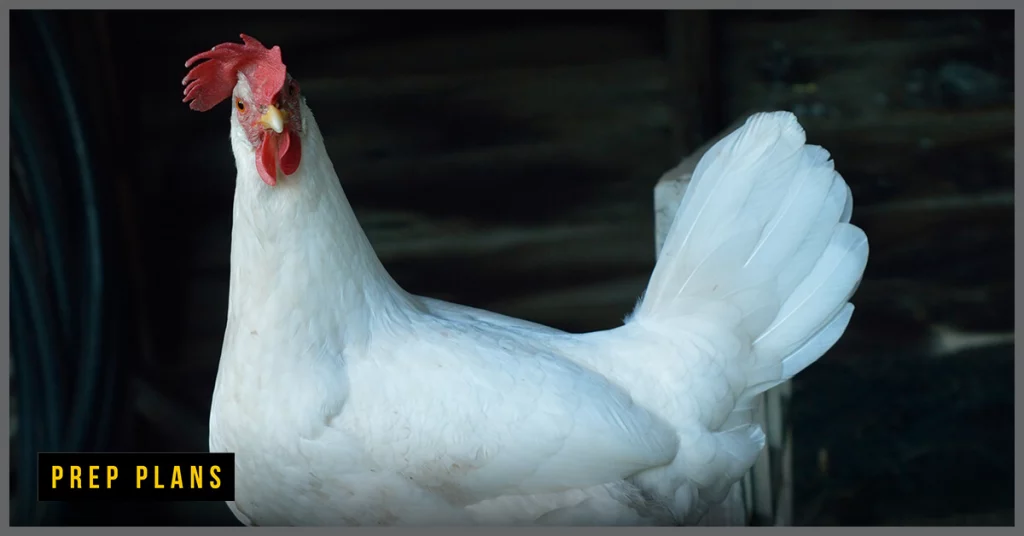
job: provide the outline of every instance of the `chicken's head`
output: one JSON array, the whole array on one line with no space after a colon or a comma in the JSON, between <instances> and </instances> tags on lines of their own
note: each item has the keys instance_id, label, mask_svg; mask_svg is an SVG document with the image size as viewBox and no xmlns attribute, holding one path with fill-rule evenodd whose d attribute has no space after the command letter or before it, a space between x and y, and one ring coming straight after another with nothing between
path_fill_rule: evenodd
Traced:
<instances>
[{"instance_id":1,"label":"chicken's head","mask_svg":"<svg viewBox=\"0 0 1024 536\"><path fill-rule=\"evenodd\" d=\"M278 46L268 49L255 39L242 34L242 44L226 43L192 57L185 64L186 68L203 61L191 69L183 81L185 98L191 109L205 112L230 97L238 126L252 145L256 166L265 183L271 186L276 185L278 169L286 175L291 175L298 169L301 158L301 139L302 126L299 87L287 72Z\"/></svg>"}]
</instances>

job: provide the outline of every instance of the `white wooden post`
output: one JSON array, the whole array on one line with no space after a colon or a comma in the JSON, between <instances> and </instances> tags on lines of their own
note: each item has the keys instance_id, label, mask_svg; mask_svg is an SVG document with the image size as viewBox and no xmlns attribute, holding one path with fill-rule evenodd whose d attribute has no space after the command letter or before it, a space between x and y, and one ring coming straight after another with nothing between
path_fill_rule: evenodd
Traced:
<instances>
[{"instance_id":1,"label":"white wooden post","mask_svg":"<svg viewBox=\"0 0 1024 536\"><path fill-rule=\"evenodd\" d=\"M792 435L787 417L787 409L790 401L791 385L788 381L760 396L760 402L754 417L767 436L767 446L749 473L734 486L724 503L713 508L700 524L713 526L758 525L788 526L792 524ZM713 144L739 127L746 118L742 119L687 157L677 166L663 175L656 185L654 193L655 215L656 252L660 254L664 240L699 160Z\"/></svg>"}]
</instances>

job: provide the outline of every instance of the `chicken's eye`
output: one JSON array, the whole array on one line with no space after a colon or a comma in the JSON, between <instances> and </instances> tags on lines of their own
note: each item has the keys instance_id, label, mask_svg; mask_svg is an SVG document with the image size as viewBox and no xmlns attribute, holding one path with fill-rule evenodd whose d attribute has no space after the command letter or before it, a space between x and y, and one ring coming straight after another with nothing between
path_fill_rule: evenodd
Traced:
<instances>
[{"instance_id":1,"label":"chicken's eye","mask_svg":"<svg viewBox=\"0 0 1024 536\"><path fill-rule=\"evenodd\" d=\"M240 112L244 112L246 108L246 106L244 102L240 99L236 99L236 107Z\"/></svg>"}]
</instances>

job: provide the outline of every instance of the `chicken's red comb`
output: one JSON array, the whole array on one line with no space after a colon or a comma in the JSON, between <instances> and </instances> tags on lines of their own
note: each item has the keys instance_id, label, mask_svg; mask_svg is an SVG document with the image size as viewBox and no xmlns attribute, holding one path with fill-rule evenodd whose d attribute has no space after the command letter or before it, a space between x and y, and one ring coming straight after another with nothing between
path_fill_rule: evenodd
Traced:
<instances>
[{"instance_id":1,"label":"chicken's red comb","mask_svg":"<svg viewBox=\"0 0 1024 536\"><path fill-rule=\"evenodd\" d=\"M226 43L218 45L189 59L185 64L186 69L202 60L207 60L191 69L182 82L185 86L183 102L188 102L191 109L199 111L207 111L232 95L239 71L245 71L255 98L268 102L283 88L286 77L286 68L282 61L280 48L278 46L268 49L257 40L241 33L243 44L233 43Z\"/></svg>"}]
</instances>

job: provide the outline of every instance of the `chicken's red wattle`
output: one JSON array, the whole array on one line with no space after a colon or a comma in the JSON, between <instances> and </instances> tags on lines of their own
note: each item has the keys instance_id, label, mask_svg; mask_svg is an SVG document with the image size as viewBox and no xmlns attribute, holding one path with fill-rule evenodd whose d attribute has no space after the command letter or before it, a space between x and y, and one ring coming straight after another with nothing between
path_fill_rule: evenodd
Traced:
<instances>
[{"instance_id":1,"label":"chicken's red wattle","mask_svg":"<svg viewBox=\"0 0 1024 536\"><path fill-rule=\"evenodd\" d=\"M270 133L265 134L259 146L257 153L257 169L264 182L270 186L275 186L277 181L277 170L279 166L281 170L286 176L294 173L299 166L301 155L301 143L298 136L290 130L286 130L282 134Z\"/></svg>"}]
</instances>

